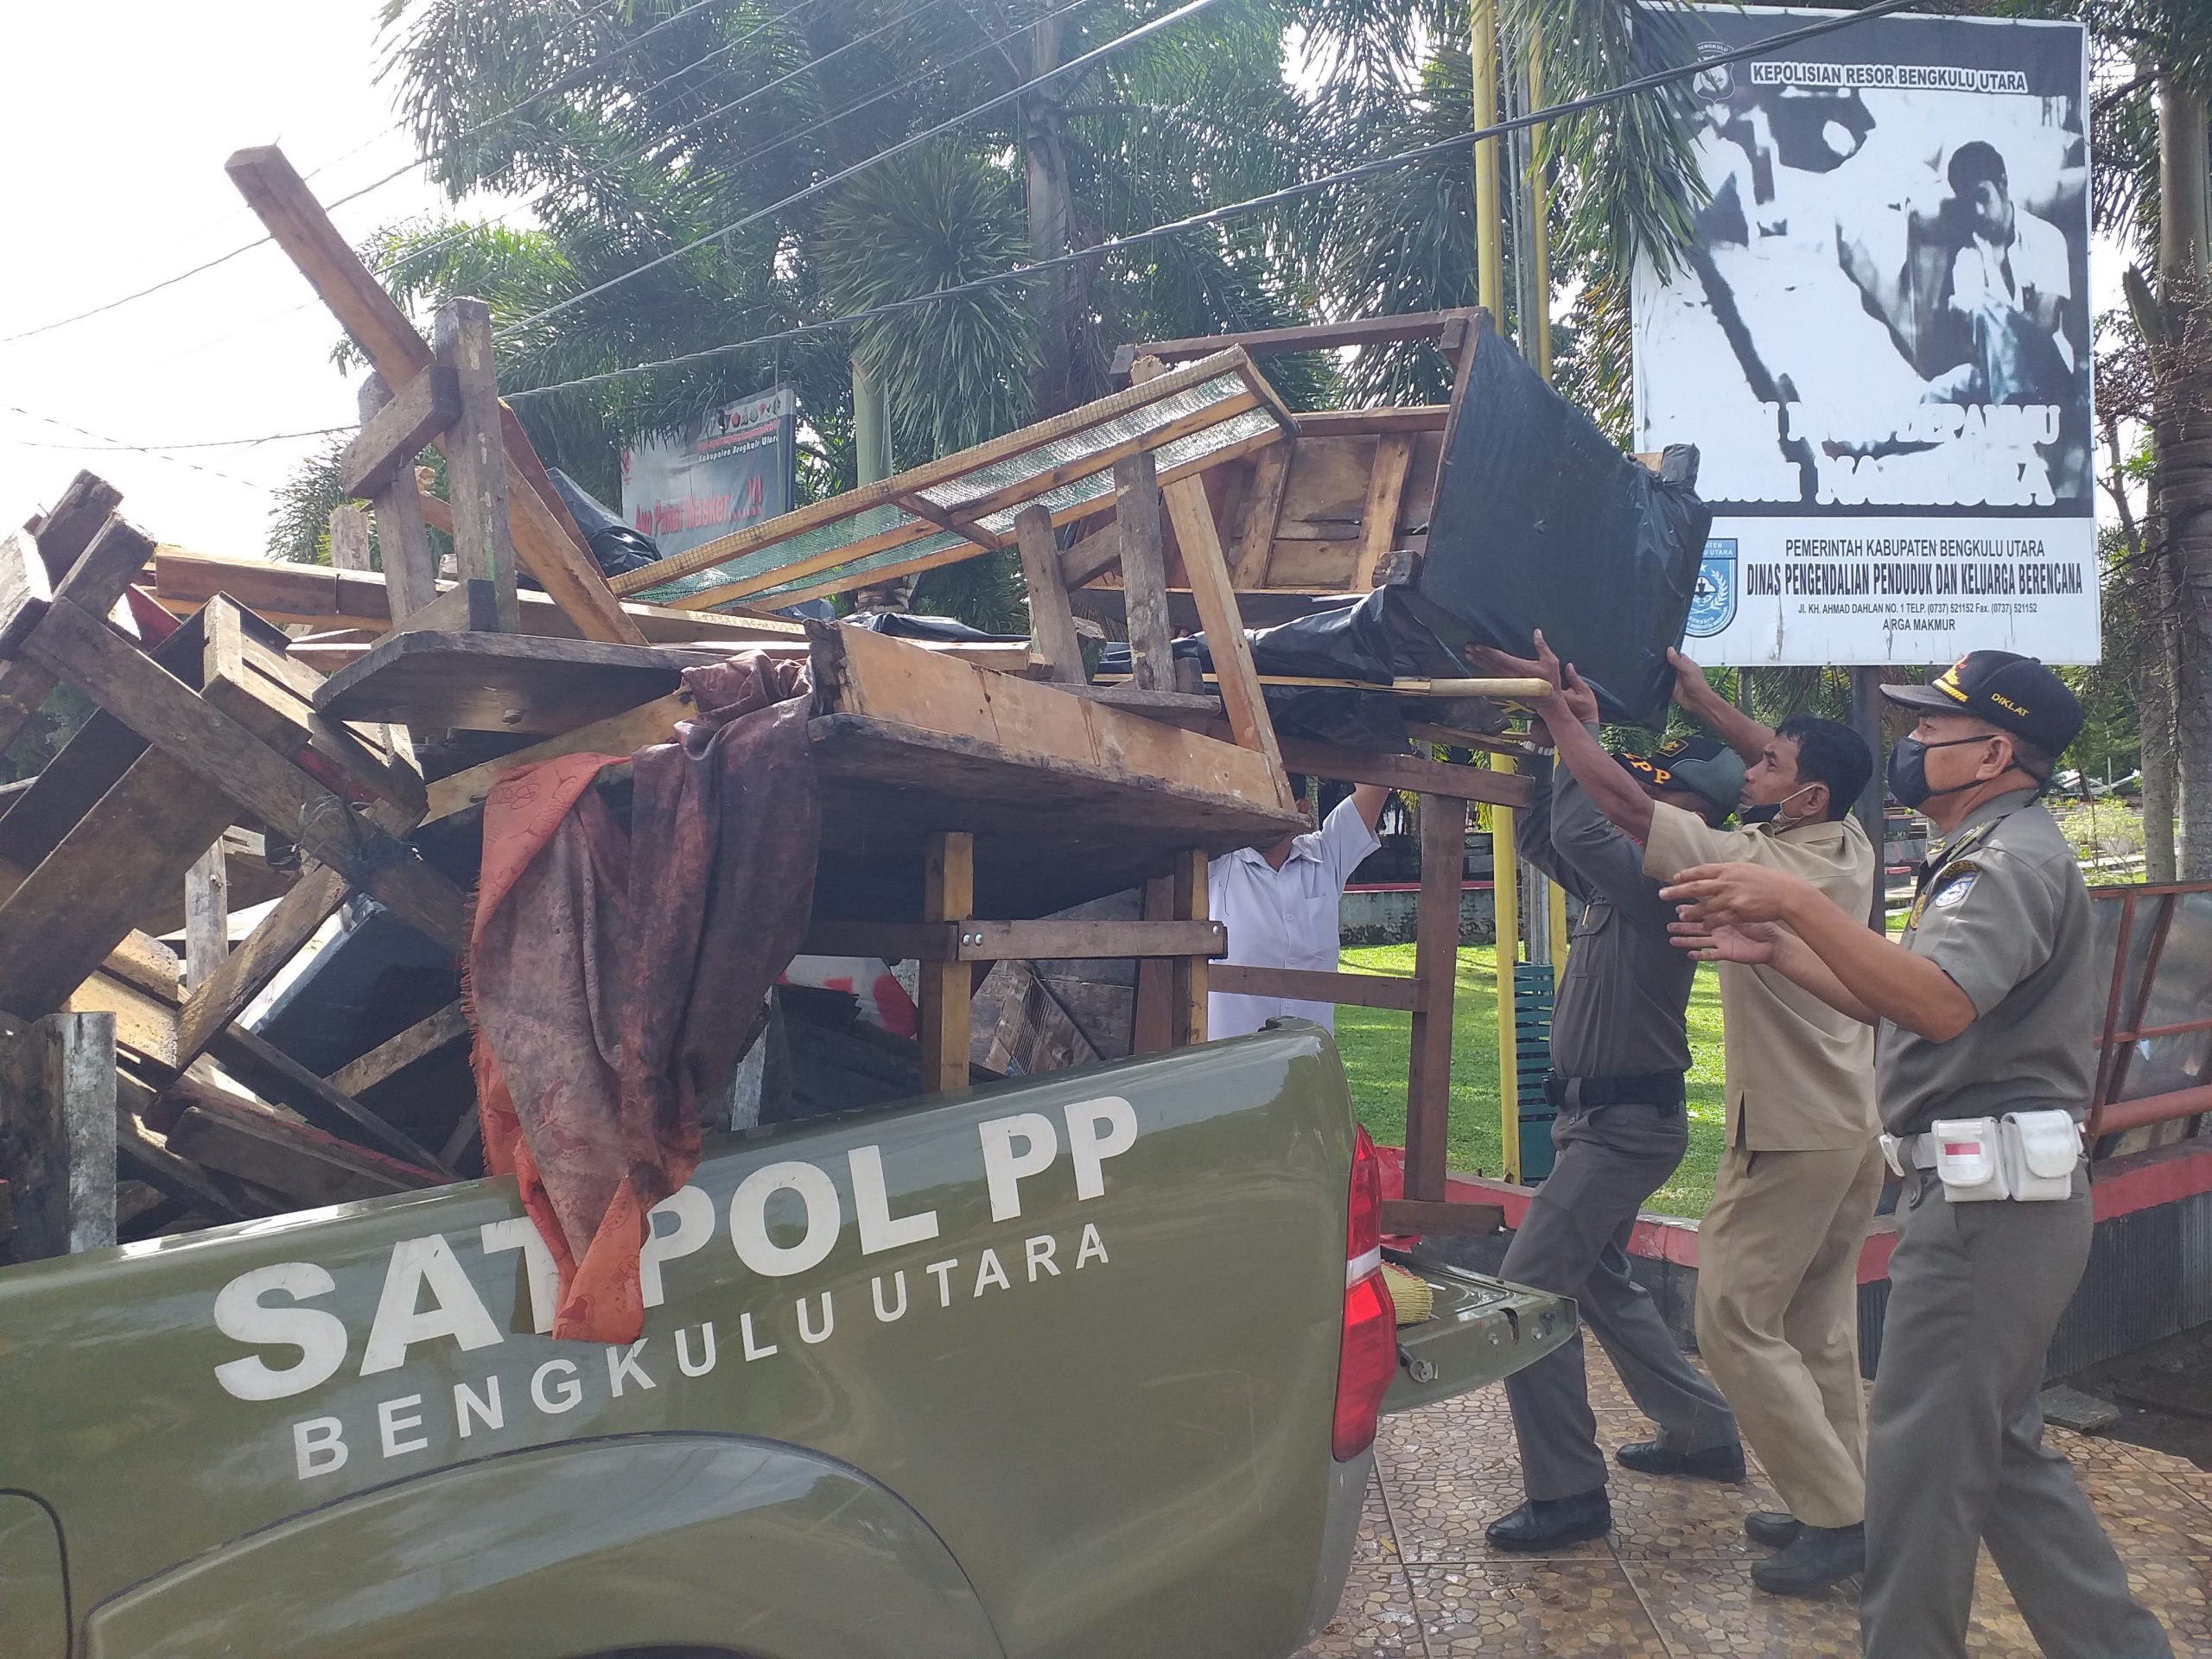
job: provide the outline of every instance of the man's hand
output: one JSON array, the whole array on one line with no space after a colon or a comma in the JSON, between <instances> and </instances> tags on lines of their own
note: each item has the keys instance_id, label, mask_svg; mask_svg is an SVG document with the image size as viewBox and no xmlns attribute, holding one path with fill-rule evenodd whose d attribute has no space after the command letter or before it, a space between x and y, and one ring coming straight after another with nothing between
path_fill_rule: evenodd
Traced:
<instances>
[{"instance_id":1,"label":"man's hand","mask_svg":"<svg viewBox=\"0 0 2212 1659\"><path fill-rule=\"evenodd\" d=\"M1736 963L1749 965L1766 965L1774 962L1783 931L1777 924L1754 923L1739 926L1678 919L1668 925L1672 945L1691 952L1700 961Z\"/></svg>"},{"instance_id":2,"label":"man's hand","mask_svg":"<svg viewBox=\"0 0 2212 1659\"><path fill-rule=\"evenodd\" d=\"M1677 905L1682 920L1713 925L1743 926L1747 924L1789 921L1796 906L1807 898L1819 899L1819 891L1800 878L1757 863L1738 862L1696 866L1682 872L1672 884L1662 889L1660 898Z\"/></svg>"},{"instance_id":3,"label":"man's hand","mask_svg":"<svg viewBox=\"0 0 2212 1659\"><path fill-rule=\"evenodd\" d=\"M1590 725L1599 723L1599 713L1596 694L1583 679L1572 664L1565 665L1560 701L1578 724Z\"/></svg>"},{"instance_id":4,"label":"man's hand","mask_svg":"<svg viewBox=\"0 0 2212 1659\"><path fill-rule=\"evenodd\" d=\"M1677 650L1670 648L1667 654L1669 663L1675 674L1674 702L1687 712L1695 715L1711 705L1715 695L1701 668Z\"/></svg>"},{"instance_id":5,"label":"man's hand","mask_svg":"<svg viewBox=\"0 0 2212 1659\"><path fill-rule=\"evenodd\" d=\"M1599 716L1596 696L1570 664L1562 664L1539 628L1533 632L1536 657L1526 659L1489 646L1469 646L1466 652L1471 664L1498 677L1536 678L1548 682L1554 690L1535 701L1535 710L1549 726L1554 715L1563 715L1582 724L1594 723Z\"/></svg>"}]
</instances>

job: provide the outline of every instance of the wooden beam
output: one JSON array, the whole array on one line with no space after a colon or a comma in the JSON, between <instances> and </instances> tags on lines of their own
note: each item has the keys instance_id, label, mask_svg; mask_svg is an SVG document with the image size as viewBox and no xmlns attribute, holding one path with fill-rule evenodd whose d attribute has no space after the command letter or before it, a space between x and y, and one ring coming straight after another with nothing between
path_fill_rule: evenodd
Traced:
<instances>
[{"instance_id":1,"label":"wooden beam","mask_svg":"<svg viewBox=\"0 0 2212 1659\"><path fill-rule=\"evenodd\" d=\"M441 1183L439 1174L372 1152L239 1098L209 1089L196 1089L167 1137L168 1147L198 1164L276 1193L303 1209L421 1190Z\"/></svg>"},{"instance_id":2,"label":"wooden beam","mask_svg":"<svg viewBox=\"0 0 2212 1659\"><path fill-rule=\"evenodd\" d=\"M327 520L332 570L367 574L372 569L371 519L366 509L350 502L342 502L332 509ZM161 554L157 550L156 561L157 573Z\"/></svg>"},{"instance_id":3,"label":"wooden beam","mask_svg":"<svg viewBox=\"0 0 2212 1659\"><path fill-rule=\"evenodd\" d=\"M810 925L800 954L874 957L890 961L989 963L1008 960L1064 960L1211 957L1223 954L1228 946L1223 924L1201 917L1169 919L1089 921L1052 918L1020 921L930 921L903 924L816 919Z\"/></svg>"},{"instance_id":4,"label":"wooden beam","mask_svg":"<svg viewBox=\"0 0 2212 1659\"><path fill-rule=\"evenodd\" d=\"M447 588L429 604L395 622L392 626L360 660L366 660L390 641L411 632L486 632L501 631L498 590L492 582L472 577Z\"/></svg>"},{"instance_id":5,"label":"wooden beam","mask_svg":"<svg viewBox=\"0 0 2212 1659\"><path fill-rule=\"evenodd\" d=\"M1168 486L1164 493L1170 519L1173 523L1196 605L1205 632L1227 717L1238 745L1260 753L1276 781L1280 803L1287 810L1294 805L1278 743L1265 703L1203 483L1188 478Z\"/></svg>"},{"instance_id":6,"label":"wooden beam","mask_svg":"<svg viewBox=\"0 0 2212 1659\"><path fill-rule=\"evenodd\" d=\"M256 1096L296 1111L312 1126L358 1144L382 1148L405 1161L452 1179L454 1173L414 1140L244 1027L232 1024L217 1035L208 1050L210 1057Z\"/></svg>"},{"instance_id":7,"label":"wooden beam","mask_svg":"<svg viewBox=\"0 0 2212 1659\"><path fill-rule=\"evenodd\" d=\"M443 446L448 459L448 504L454 517L453 536L457 570L463 580L484 580L493 586L499 631L512 634L519 630L515 550L510 537L510 500L488 306L480 299L459 298L438 307L432 340L442 363L456 376L460 408ZM519 486L535 496L535 490L525 482Z\"/></svg>"},{"instance_id":8,"label":"wooden beam","mask_svg":"<svg viewBox=\"0 0 2212 1659\"><path fill-rule=\"evenodd\" d=\"M209 1172L168 1148L167 1139L143 1122L143 1111L153 1104L153 1090L120 1072L117 1076L118 1098L116 1119L119 1167L182 1204L213 1224L238 1221L263 1212L263 1208L250 1202L237 1184Z\"/></svg>"},{"instance_id":9,"label":"wooden beam","mask_svg":"<svg viewBox=\"0 0 2212 1659\"><path fill-rule=\"evenodd\" d=\"M1064 589L1080 588L1120 563L1121 554L1119 523L1112 521L1083 537L1058 555ZM1262 454L1272 453L1273 446Z\"/></svg>"},{"instance_id":10,"label":"wooden beam","mask_svg":"<svg viewBox=\"0 0 2212 1659\"><path fill-rule=\"evenodd\" d=\"M1048 680L1080 683L1085 680L1083 657L1066 588L1061 576L1059 556L1047 508L1033 503L1018 514L1014 524L1032 616L1032 658L1044 664Z\"/></svg>"},{"instance_id":11,"label":"wooden beam","mask_svg":"<svg viewBox=\"0 0 2212 1659\"><path fill-rule=\"evenodd\" d=\"M472 1033L461 1004L456 1001L398 1033L329 1076L327 1081L340 1092L357 1098L414 1064L457 1043L468 1040Z\"/></svg>"},{"instance_id":12,"label":"wooden beam","mask_svg":"<svg viewBox=\"0 0 2212 1659\"><path fill-rule=\"evenodd\" d=\"M1441 1201L1446 1190L1452 1049L1467 806L1463 799L1423 795L1419 803L1421 840L1421 885L1417 902L1414 976L1421 1005L1411 1016L1404 1190L1408 1198ZM1510 998L1510 968L1501 969L1501 995Z\"/></svg>"},{"instance_id":13,"label":"wooden beam","mask_svg":"<svg viewBox=\"0 0 2212 1659\"><path fill-rule=\"evenodd\" d=\"M280 753L296 754L302 741L348 778L408 813L410 823L419 818L425 804L421 774L387 737L373 729L366 737L315 707L322 680L315 671L289 656L289 642L278 630L227 598L217 598L199 613L205 635L201 670L201 699L207 707L234 720Z\"/></svg>"},{"instance_id":14,"label":"wooden beam","mask_svg":"<svg viewBox=\"0 0 2212 1659\"><path fill-rule=\"evenodd\" d=\"M1202 926L1222 936L1206 952L1177 956L1171 964L1171 1039L1176 1046L1192 1046L1207 1041L1210 978L1209 957L1226 949L1225 931L1220 924L1206 921L1208 861L1204 852L1186 849L1176 855L1172 879L1176 923L1167 925L1192 930Z\"/></svg>"},{"instance_id":15,"label":"wooden beam","mask_svg":"<svg viewBox=\"0 0 2212 1659\"><path fill-rule=\"evenodd\" d=\"M411 466L400 467L372 496L386 587L386 617L400 619L429 604L436 594L437 561L431 550L421 499ZM381 374L373 372L365 378L359 392L359 406L365 430L374 426L391 404L391 394ZM416 379L430 372L430 367L417 372Z\"/></svg>"},{"instance_id":16,"label":"wooden beam","mask_svg":"<svg viewBox=\"0 0 2212 1659\"><path fill-rule=\"evenodd\" d=\"M272 624L296 623L379 634L395 626L387 578L379 572L337 570L204 555L164 545L156 550L155 597L173 613L189 613L217 594L226 594ZM691 611L630 602L623 607L652 643L766 643L804 640L802 624L782 617ZM518 594L524 634L550 638L581 638L573 624L543 592L526 588ZM453 587L433 584L433 596Z\"/></svg>"},{"instance_id":17,"label":"wooden beam","mask_svg":"<svg viewBox=\"0 0 2212 1659\"><path fill-rule=\"evenodd\" d=\"M1160 497L1153 458L1147 453L1117 464L1115 470L1119 549L1135 684L1156 692L1174 690L1171 633L1168 618Z\"/></svg>"},{"instance_id":18,"label":"wooden beam","mask_svg":"<svg viewBox=\"0 0 2212 1659\"><path fill-rule=\"evenodd\" d=\"M963 1089L969 1081L972 978L966 963L925 963L921 968L919 1011L923 1090L926 1094ZM966 831L931 835L928 841L925 865L924 918L928 921L961 920L969 917L974 906L973 836Z\"/></svg>"},{"instance_id":19,"label":"wooden beam","mask_svg":"<svg viewBox=\"0 0 2212 1659\"><path fill-rule=\"evenodd\" d=\"M51 666L25 658L21 646L45 616L48 601L26 589L4 597L9 607L0 614L0 752L12 743L60 682ZM110 518L99 527L66 576L53 589L55 602L64 594L95 617L105 618L153 552L152 542L119 518Z\"/></svg>"},{"instance_id":20,"label":"wooden beam","mask_svg":"<svg viewBox=\"0 0 2212 1659\"><path fill-rule=\"evenodd\" d=\"M648 745L672 741L674 725L692 717L696 712L690 692L680 690L658 699L435 781L429 785L429 821L435 821L481 804L499 779L520 767L574 753L600 753L626 758Z\"/></svg>"},{"instance_id":21,"label":"wooden beam","mask_svg":"<svg viewBox=\"0 0 2212 1659\"><path fill-rule=\"evenodd\" d=\"M181 1068L206 1050L344 904L348 889L343 874L319 862L311 867L207 980L188 994L179 1015L176 1065Z\"/></svg>"},{"instance_id":22,"label":"wooden beam","mask_svg":"<svg viewBox=\"0 0 2212 1659\"><path fill-rule=\"evenodd\" d=\"M405 921L435 940L460 950L466 944L466 899L460 890L372 823L358 818L346 803L257 740L248 729L207 705L77 606L57 602L23 648L26 653L79 689L147 740L203 778L219 779L231 797L269 823L284 828L311 855L346 872Z\"/></svg>"},{"instance_id":23,"label":"wooden beam","mask_svg":"<svg viewBox=\"0 0 2212 1659\"><path fill-rule=\"evenodd\" d=\"M1231 578L1233 586L1239 589L1263 588L1297 442L1294 440L1262 451L1255 464L1255 470L1249 508Z\"/></svg>"},{"instance_id":24,"label":"wooden beam","mask_svg":"<svg viewBox=\"0 0 2212 1659\"><path fill-rule=\"evenodd\" d=\"M1395 547L1395 529L1414 449L1414 437L1408 433L1385 434L1377 438L1375 462L1370 476L1362 524L1361 544L1353 580L1354 589L1363 592L1373 589L1380 561Z\"/></svg>"},{"instance_id":25,"label":"wooden beam","mask_svg":"<svg viewBox=\"0 0 2212 1659\"><path fill-rule=\"evenodd\" d=\"M1174 977L1172 964L1162 959L1144 959L1138 962L1132 1026L1132 1054L1165 1052L1174 1046ZM1145 881L1141 896L1141 915L1146 925L1171 925L1176 918L1176 877L1172 873Z\"/></svg>"},{"instance_id":26,"label":"wooden beam","mask_svg":"<svg viewBox=\"0 0 2212 1659\"><path fill-rule=\"evenodd\" d=\"M339 480L344 495L361 499L375 499L404 474L410 479L418 455L461 416L462 399L459 378L453 365L438 362L420 372L371 417L365 420L360 431L340 455Z\"/></svg>"},{"instance_id":27,"label":"wooden beam","mask_svg":"<svg viewBox=\"0 0 2212 1659\"><path fill-rule=\"evenodd\" d=\"M122 492L89 471L79 472L48 512L41 518L33 533L38 556L47 574L48 591L58 587L121 502Z\"/></svg>"},{"instance_id":28,"label":"wooden beam","mask_svg":"<svg viewBox=\"0 0 2212 1659\"><path fill-rule=\"evenodd\" d=\"M432 349L335 229L320 204L279 149L263 147L238 151L226 162L226 170L249 204L388 384L405 385L435 359ZM624 643L643 643L634 624L624 615L586 548L571 539L525 475L510 493L512 537L516 556L569 615L587 638ZM503 459L503 468L515 468L512 460Z\"/></svg>"},{"instance_id":29,"label":"wooden beam","mask_svg":"<svg viewBox=\"0 0 2212 1659\"><path fill-rule=\"evenodd\" d=\"M1385 1236L1487 1236L1504 1231L1504 1213L1503 1205L1483 1202L1401 1200L1384 1199L1381 1212L1381 1230Z\"/></svg>"},{"instance_id":30,"label":"wooden beam","mask_svg":"<svg viewBox=\"0 0 2212 1659\"><path fill-rule=\"evenodd\" d=\"M188 991L202 983L218 970L229 952L229 906L226 857L222 840L219 837L192 867L186 878L186 944L184 988Z\"/></svg>"},{"instance_id":31,"label":"wooden beam","mask_svg":"<svg viewBox=\"0 0 2212 1659\"><path fill-rule=\"evenodd\" d=\"M1412 1012L1423 1007L1421 981L1403 976L1304 970L1217 963L1211 969L1211 989L1217 993L1273 997Z\"/></svg>"},{"instance_id":32,"label":"wooden beam","mask_svg":"<svg viewBox=\"0 0 2212 1659\"><path fill-rule=\"evenodd\" d=\"M1298 412L1292 417L1299 436L1357 436L1393 433L1442 432L1449 415L1448 404L1402 406Z\"/></svg>"},{"instance_id":33,"label":"wooden beam","mask_svg":"<svg viewBox=\"0 0 2212 1659\"><path fill-rule=\"evenodd\" d=\"M1116 378L1129 375L1135 363L1148 356L1166 363L1182 362L1236 346L1253 357L1274 353L1318 351L1441 338L1451 321L1466 314L1457 311L1440 311L1357 319L1344 323L1304 325L1122 346L1116 351L1109 372Z\"/></svg>"},{"instance_id":34,"label":"wooden beam","mask_svg":"<svg viewBox=\"0 0 2212 1659\"><path fill-rule=\"evenodd\" d=\"M29 1261L104 1248L116 1243L117 1085L115 1021L106 1014L55 1014L0 1038L0 1174L12 1192L15 1227L12 1248L17 1260Z\"/></svg>"}]
</instances>

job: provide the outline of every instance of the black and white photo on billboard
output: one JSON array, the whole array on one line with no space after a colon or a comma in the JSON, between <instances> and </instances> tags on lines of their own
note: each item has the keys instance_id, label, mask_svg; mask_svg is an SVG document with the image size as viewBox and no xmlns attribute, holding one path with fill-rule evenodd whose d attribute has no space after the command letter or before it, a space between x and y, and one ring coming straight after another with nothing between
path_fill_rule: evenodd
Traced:
<instances>
[{"instance_id":1,"label":"black and white photo on billboard","mask_svg":"<svg viewBox=\"0 0 2212 1659\"><path fill-rule=\"evenodd\" d=\"M2085 37L2076 24L1891 15L1772 55L1713 66L1695 79L1698 161L1709 193L1693 244L1665 273L1647 258L1633 281L1637 448L1694 442L1701 452L1700 490L1717 513L1689 645L1707 663L1946 662L1984 645L2078 662L2097 655ZM1701 7L1664 16L1669 48L1716 55L1833 13Z\"/></svg>"}]
</instances>

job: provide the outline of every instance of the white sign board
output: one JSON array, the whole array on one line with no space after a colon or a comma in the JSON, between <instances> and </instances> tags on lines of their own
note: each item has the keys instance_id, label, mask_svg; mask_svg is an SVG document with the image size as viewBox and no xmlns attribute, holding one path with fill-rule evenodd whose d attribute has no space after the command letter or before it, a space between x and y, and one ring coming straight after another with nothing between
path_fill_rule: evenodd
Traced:
<instances>
[{"instance_id":1,"label":"white sign board","mask_svg":"<svg viewBox=\"0 0 2212 1659\"><path fill-rule=\"evenodd\" d=\"M1693 83L1701 107L1697 152L1711 193L1694 246L1666 278L1644 262L1633 280L1636 448L1699 446L1699 492L1716 512L1684 649L1705 664L1947 664L1974 648L2000 648L2076 664L2101 654L2093 476L2085 33L2079 24L1891 16L1835 31L1781 54L1713 67ZM1680 21L1707 57L1834 13L1700 7Z\"/></svg>"}]
</instances>

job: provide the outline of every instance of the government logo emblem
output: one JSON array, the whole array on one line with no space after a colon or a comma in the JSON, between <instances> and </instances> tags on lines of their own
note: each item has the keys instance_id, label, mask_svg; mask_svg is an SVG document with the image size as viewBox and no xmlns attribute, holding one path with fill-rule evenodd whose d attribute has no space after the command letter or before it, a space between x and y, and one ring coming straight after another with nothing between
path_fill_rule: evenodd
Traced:
<instances>
[{"instance_id":1,"label":"government logo emblem","mask_svg":"<svg viewBox=\"0 0 2212 1659\"><path fill-rule=\"evenodd\" d=\"M1715 537L1707 540L1685 629L1688 638L1706 638L1722 632L1732 621L1738 611L1738 595L1736 537Z\"/></svg>"}]
</instances>

